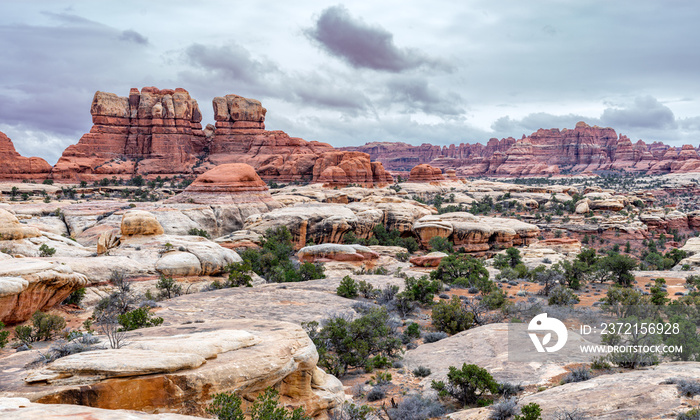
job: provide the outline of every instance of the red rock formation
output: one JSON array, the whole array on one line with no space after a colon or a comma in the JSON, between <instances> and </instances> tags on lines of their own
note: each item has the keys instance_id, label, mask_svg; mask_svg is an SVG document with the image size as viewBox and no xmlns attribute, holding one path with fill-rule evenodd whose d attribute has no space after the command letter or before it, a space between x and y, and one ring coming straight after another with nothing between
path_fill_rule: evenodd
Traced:
<instances>
[{"instance_id":1,"label":"red rock formation","mask_svg":"<svg viewBox=\"0 0 700 420\"><path fill-rule=\"evenodd\" d=\"M37 179L46 178L51 170L51 166L43 159L36 157L23 157L16 151L12 142L4 133L0 132L0 180Z\"/></svg>"},{"instance_id":2,"label":"red rock formation","mask_svg":"<svg viewBox=\"0 0 700 420\"><path fill-rule=\"evenodd\" d=\"M484 175L519 176L538 176L563 173L581 173L608 170L620 170L645 173L689 172L700 171L700 157L693 146L686 145L680 152L664 144L655 142L649 145L640 140L634 144L625 136L620 136L611 128L592 127L580 121L574 129L541 129L517 141L511 137L500 140L493 138L486 144L464 144L440 147L427 144L413 146L403 143L369 143L363 146L342 149L369 153L372 159L383 163L388 170L407 170L408 165L427 164L444 169L455 169L458 175L475 176Z\"/></svg>"},{"instance_id":3,"label":"red rock formation","mask_svg":"<svg viewBox=\"0 0 700 420\"><path fill-rule=\"evenodd\" d=\"M441 169L433 167L427 164L422 164L414 167L410 172L408 182L429 182L445 180L443 175Z\"/></svg>"},{"instance_id":4,"label":"red rock formation","mask_svg":"<svg viewBox=\"0 0 700 420\"><path fill-rule=\"evenodd\" d=\"M201 115L197 102L182 88L160 90L154 87L145 87L139 93L138 89L131 89L129 97L120 97L112 93L96 92L91 107L93 126L89 133L85 134L76 145L69 146L52 170L53 179L70 181L81 180L91 181L107 177L129 178L137 174L158 174L167 175L192 173L198 157L203 151L206 139L201 129Z\"/></svg>"},{"instance_id":5,"label":"red rock formation","mask_svg":"<svg viewBox=\"0 0 700 420\"><path fill-rule=\"evenodd\" d=\"M239 163L231 163L217 166L201 175L181 193L167 201L171 202L209 204L231 204L258 203L269 204L274 208L279 207L268 191L266 183L261 179L250 165Z\"/></svg>"},{"instance_id":6,"label":"red rock formation","mask_svg":"<svg viewBox=\"0 0 700 420\"><path fill-rule=\"evenodd\" d=\"M377 162L370 162L370 157L368 154L359 152L347 152L336 151L332 152L327 152L318 157L314 165L313 172L313 182L320 182L327 186L344 186L350 184L358 184L364 186L382 186L393 182L393 179L389 173L385 171L382 164Z\"/></svg>"},{"instance_id":7,"label":"red rock formation","mask_svg":"<svg viewBox=\"0 0 700 420\"><path fill-rule=\"evenodd\" d=\"M266 131L264 121L267 110L256 100L243 98L235 94L213 99L216 126L209 150L208 160L215 165L234 162L245 163L253 166L261 178L281 182L303 181L312 182L321 182L331 187L356 183L364 186L383 185L394 181L384 169L381 163L370 162L369 154L338 151L328 144L291 137L281 131Z\"/></svg>"}]
</instances>

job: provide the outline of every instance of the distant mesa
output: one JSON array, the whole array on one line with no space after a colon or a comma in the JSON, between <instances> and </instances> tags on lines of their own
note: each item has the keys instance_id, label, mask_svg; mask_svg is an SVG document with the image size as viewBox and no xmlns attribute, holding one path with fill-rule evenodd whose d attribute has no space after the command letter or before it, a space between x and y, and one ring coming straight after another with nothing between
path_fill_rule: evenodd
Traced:
<instances>
[{"instance_id":1,"label":"distant mesa","mask_svg":"<svg viewBox=\"0 0 700 420\"><path fill-rule=\"evenodd\" d=\"M51 166L44 159L36 157L22 157L16 150L11 140L4 133L0 132L0 180L11 180L28 179L47 178L51 170Z\"/></svg>"},{"instance_id":2,"label":"distant mesa","mask_svg":"<svg viewBox=\"0 0 700 420\"><path fill-rule=\"evenodd\" d=\"M388 171L407 171L421 164L426 164L443 169L455 169L455 176L542 176L562 174L591 174L603 171L618 171L654 174L677 172L700 172L700 159L697 148L691 145L685 145L679 150L659 142L648 144L641 140L634 143L624 135L618 135L614 129L588 125L584 122L578 122L574 129L540 129L530 135L517 140L512 137L501 139L492 138L484 145L480 143L443 146L427 144L415 146L404 143L376 142L357 147L346 147L341 150L367 152L372 159L381 162Z\"/></svg>"},{"instance_id":3,"label":"distant mesa","mask_svg":"<svg viewBox=\"0 0 700 420\"><path fill-rule=\"evenodd\" d=\"M445 179L440 168L437 168L427 164L421 164L412 168L410 172L408 182L428 182L441 181Z\"/></svg>"}]
</instances>

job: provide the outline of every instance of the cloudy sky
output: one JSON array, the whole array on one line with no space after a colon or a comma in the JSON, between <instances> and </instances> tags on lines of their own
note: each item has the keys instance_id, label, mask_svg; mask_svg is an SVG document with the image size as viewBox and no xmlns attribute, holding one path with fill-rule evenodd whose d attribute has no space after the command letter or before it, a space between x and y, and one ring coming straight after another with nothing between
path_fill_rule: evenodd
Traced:
<instances>
[{"instance_id":1,"label":"cloudy sky","mask_svg":"<svg viewBox=\"0 0 700 420\"><path fill-rule=\"evenodd\" d=\"M94 91L101 90L127 96L131 87L186 88L199 103L206 123L213 123L211 98L233 93L261 100L268 110L266 128L287 131L290 135L343 146L382 140L440 144L486 142L490 137L520 137L541 128L572 128L577 121L611 127L635 140L697 145L700 140L700 47L700 8L694 0L618 0L614 1L474 0L455 5L454 1L359 1L336 3L307 1L283 2L160 0L115 2L38 0L23 2L0 0L0 130L12 138L20 154L41 156L54 163L67 145L75 143L91 126L89 110Z\"/></svg>"}]
</instances>

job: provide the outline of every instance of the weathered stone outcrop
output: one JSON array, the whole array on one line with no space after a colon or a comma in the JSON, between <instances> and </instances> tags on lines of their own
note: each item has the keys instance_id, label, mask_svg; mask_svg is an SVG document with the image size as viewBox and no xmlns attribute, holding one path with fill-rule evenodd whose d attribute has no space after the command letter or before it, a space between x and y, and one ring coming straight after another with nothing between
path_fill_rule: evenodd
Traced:
<instances>
[{"instance_id":1,"label":"weathered stone outcrop","mask_svg":"<svg viewBox=\"0 0 700 420\"><path fill-rule=\"evenodd\" d=\"M312 341L299 325L265 319L236 319L232 320L208 320L205 324L173 325L144 329L128 334L125 346L117 350L99 350L76 354L61 359L35 370L30 369L12 377L3 374L0 392L8 396L25 397L34 402L57 404L77 404L100 408L141 410L148 413L163 412L203 415L214 394L234 391L246 399L253 399L268 387L274 387L280 391L281 401L285 406L302 407L309 415L317 416L342 402L344 393L341 381L317 368L318 355Z\"/></svg>"},{"instance_id":2,"label":"weathered stone outcrop","mask_svg":"<svg viewBox=\"0 0 700 420\"><path fill-rule=\"evenodd\" d=\"M201 175L181 193L167 201L169 202L180 203L191 203L217 205L235 205L237 209L245 217L253 214L266 212L280 206L269 193L267 185L257 174L252 166L241 163L231 163L217 166Z\"/></svg>"},{"instance_id":3,"label":"weathered stone outcrop","mask_svg":"<svg viewBox=\"0 0 700 420\"><path fill-rule=\"evenodd\" d=\"M440 168L436 168L427 164L420 164L411 169L408 181L411 182L429 182L445 180L445 179Z\"/></svg>"},{"instance_id":4,"label":"weathered stone outcrop","mask_svg":"<svg viewBox=\"0 0 700 420\"><path fill-rule=\"evenodd\" d=\"M624 135L618 135L612 128L592 127L580 121L573 129L541 129L520 139L510 137L499 140L493 137L484 145L480 143L443 146L425 144L414 146L403 143L369 143L363 146L342 148L344 150L370 153L371 159L382 162L387 169L407 171L419 164L427 164L444 169L456 169L457 175L470 176L485 175L508 176L538 176L571 172L578 173L611 170L655 174L674 172L700 172L700 160L696 148L691 145L685 145L679 150L657 142L648 145L641 140L634 143Z\"/></svg>"},{"instance_id":5,"label":"weathered stone outcrop","mask_svg":"<svg viewBox=\"0 0 700 420\"><path fill-rule=\"evenodd\" d=\"M110 410L81 406L70 404L47 404L33 403L25 398L0 398L0 419L14 420L17 419L32 419L55 420L69 419L76 420L122 420L126 419L135 420L194 420L201 419L201 417L174 414L170 413L158 414L149 414L137 411L117 410Z\"/></svg>"},{"instance_id":6,"label":"weathered stone outcrop","mask_svg":"<svg viewBox=\"0 0 700 420\"><path fill-rule=\"evenodd\" d=\"M164 232L163 228L154 215L149 212L140 210L129 210L122 216L121 229L121 234L124 236L141 236L162 235Z\"/></svg>"},{"instance_id":7,"label":"weathered stone outcrop","mask_svg":"<svg viewBox=\"0 0 700 420\"><path fill-rule=\"evenodd\" d=\"M0 209L0 240L17 240L40 236L39 230L34 227L29 227L20 223L16 216L4 209Z\"/></svg>"},{"instance_id":8,"label":"weathered stone outcrop","mask_svg":"<svg viewBox=\"0 0 700 420\"><path fill-rule=\"evenodd\" d=\"M87 285L88 281L87 277L81 274L73 272L70 266L58 263L28 258L12 258L3 260L0 264L0 320L6 324L12 324L22 322L30 318L35 311L47 309L61 302L73 292L79 288Z\"/></svg>"},{"instance_id":9,"label":"weathered stone outcrop","mask_svg":"<svg viewBox=\"0 0 700 420\"><path fill-rule=\"evenodd\" d=\"M432 215L426 216L416 221L413 226L413 230L419 238L424 247L429 247L429 241L434 237L439 236L449 239L454 245L456 249L464 248L466 252L480 252L511 247L515 245L526 245L534 241L540 231L537 226L512 219L474 216L470 213L462 212L455 212L439 215Z\"/></svg>"},{"instance_id":10,"label":"weathered stone outcrop","mask_svg":"<svg viewBox=\"0 0 700 420\"><path fill-rule=\"evenodd\" d=\"M44 159L36 157L22 157L16 150L13 143L4 133L0 132L0 180L38 179L45 178L50 174L51 166Z\"/></svg>"},{"instance_id":11,"label":"weathered stone outcrop","mask_svg":"<svg viewBox=\"0 0 700 420\"><path fill-rule=\"evenodd\" d=\"M340 261L346 261L355 262L375 259L379 258L379 254L364 246L359 245L323 244L318 245L306 246L299 250L297 254L300 261L305 262Z\"/></svg>"},{"instance_id":12,"label":"weathered stone outcrop","mask_svg":"<svg viewBox=\"0 0 700 420\"><path fill-rule=\"evenodd\" d=\"M335 151L321 154L315 162L313 170L313 181L322 183L326 186L345 186L349 184L358 184L366 187L379 186L383 186L393 182L393 178L389 173L385 171L382 164L377 162L370 162L370 158L368 154L359 152L347 152Z\"/></svg>"},{"instance_id":13,"label":"weathered stone outcrop","mask_svg":"<svg viewBox=\"0 0 700 420\"><path fill-rule=\"evenodd\" d=\"M560 413L578 413L581 417L607 420L626 419L662 419L673 418L697 405L696 401L681 394L674 383L669 383L669 379L676 378L692 381L700 375L700 364L695 362L678 362L663 364L646 369L601 375L585 381L566 384L554 387L520 398L518 402L519 408L531 403L537 403L542 408L542 418L557 418ZM492 418L493 411L488 408L476 408L453 413L449 417L455 420L471 420Z\"/></svg>"},{"instance_id":14,"label":"weathered stone outcrop","mask_svg":"<svg viewBox=\"0 0 700 420\"><path fill-rule=\"evenodd\" d=\"M52 178L59 180L71 181L80 180L91 181L107 177L130 178L136 174L170 175L191 173L198 160L197 156L203 153L206 139L201 129L201 114L197 103L185 89L160 89L153 87L145 87L140 90L132 88L128 97L120 97L111 93L96 91L91 108L93 123L90 133L85 134L77 144L68 147L52 170Z\"/></svg>"}]
</instances>

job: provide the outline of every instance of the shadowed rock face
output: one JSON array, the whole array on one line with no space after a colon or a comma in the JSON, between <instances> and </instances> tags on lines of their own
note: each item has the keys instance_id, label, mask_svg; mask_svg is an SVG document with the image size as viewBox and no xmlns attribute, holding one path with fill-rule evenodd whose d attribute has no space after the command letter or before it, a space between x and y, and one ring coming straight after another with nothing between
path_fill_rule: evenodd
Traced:
<instances>
[{"instance_id":1,"label":"shadowed rock face","mask_svg":"<svg viewBox=\"0 0 700 420\"><path fill-rule=\"evenodd\" d=\"M618 135L612 128L592 127L580 121L574 129L541 129L518 140L510 137L499 140L493 137L484 145L479 143L444 146L425 144L415 146L403 143L376 142L357 147L347 147L342 150L370 153L371 159L381 162L387 169L407 171L419 164L426 164L445 169L454 168L458 175L538 176L570 172L577 173L607 170L618 170L654 174L674 172L700 172L700 158L693 145L684 145L680 150L657 142L648 145L641 140L634 143L624 135Z\"/></svg>"},{"instance_id":2,"label":"shadowed rock face","mask_svg":"<svg viewBox=\"0 0 700 420\"><path fill-rule=\"evenodd\" d=\"M43 159L36 157L23 157L16 151L13 143L4 133L0 132L0 180L14 180L19 179L46 178L51 170L51 166Z\"/></svg>"},{"instance_id":3,"label":"shadowed rock face","mask_svg":"<svg viewBox=\"0 0 700 420\"><path fill-rule=\"evenodd\" d=\"M136 174L159 174L166 175L191 173L199 155L203 151L206 139L201 128L201 114L197 103L185 89L160 89L153 87L144 87L141 91L132 88L128 97L120 97L112 93L96 91L91 108L93 126L90 132L84 135L77 144L68 147L52 170L53 179L70 181L81 180L91 181L114 175L121 178L130 178Z\"/></svg>"}]
</instances>

